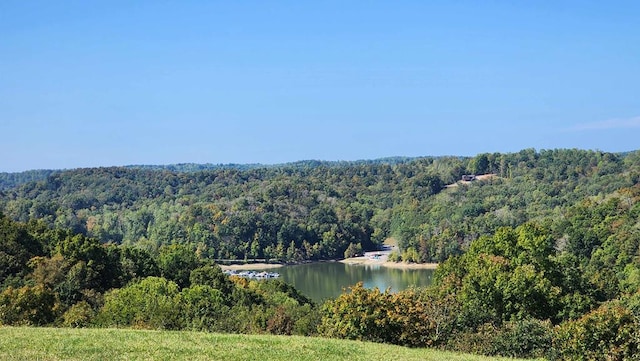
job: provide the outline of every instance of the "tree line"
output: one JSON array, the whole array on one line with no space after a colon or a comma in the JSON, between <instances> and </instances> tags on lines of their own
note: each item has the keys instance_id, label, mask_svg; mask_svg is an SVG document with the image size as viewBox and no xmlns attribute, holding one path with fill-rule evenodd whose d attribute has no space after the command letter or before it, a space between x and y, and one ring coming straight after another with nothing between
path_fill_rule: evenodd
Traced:
<instances>
[{"instance_id":1,"label":"tree line","mask_svg":"<svg viewBox=\"0 0 640 361\"><path fill-rule=\"evenodd\" d=\"M595 151L526 149L518 153L411 159L351 164L300 163L293 166L183 171L118 167L82 169L52 173L42 180L25 183L0 192L0 324L147 328L313 335L385 342L415 347L433 347L481 354L562 359L629 359L640 353L640 278L640 152L618 154ZM388 237L396 238L400 247L398 260L439 263L433 287L392 293L356 285L339 297L317 306L290 286L277 281L258 282L226 277L214 261L221 258L261 258L282 262L336 258L375 247ZM447 188L468 173L493 175L484 179Z\"/></svg>"},{"instance_id":2,"label":"tree line","mask_svg":"<svg viewBox=\"0 0 640 361\"><path fill-rule=\"evenodd\" d=\"M96 239L66 230L48 228L42 221L15 222L0 214L0 325L60 326L65 327L127 327L176 330L181 329L239 333L314 334L318 317L315 304L292 287L279 280L272 280L261 282L226 276L217 265L185 245L165 245L154 255L141 248L101 243Z\"/></svg>"},{"instance_id":3,"label":"tree line","mask_svg":"<svg viewBox=\"0 0 640 361\"><path fill-rule=\"evenodd\" d=\"M482 354L567 360L580 359L633 359L640 350L640 190L639 184L606 194L583 199L567 209L560 218L550 217L513 227L503 227L474 241L463 254L451 257L438 267L432 287L391 293L387 290L367 289L359 283L335 299L316 305L292 287L279 281L253 281L227 276L203 253L192 247L180 244L165 245L153 253L139 247L102 243L98 240L67 230L49 228L43 221L18 222L0 215L0 325L48 325L70 327L122 327L201 330L205 331L315 335L391 343L414 347L430 347Z\"/></svg>"},{"instance_id":4,"label":"tree line","mask_svg":"<svg viewBox=\"0 0 640 361\"><path fill-rule=\"evenodd\" d=\"M581 200L557 218L551 217L525 223L516 227L501 227L491 235L483 235L473 242L464 254L451 257L437 268L433 285L426 289L414 289L396 293L365 289L361 284L322 306L321 334L334 337L393 343L409 346L427 346L466 352L514 357L542 357L561 360L619 360L636 359L640 353L640 214L640 184Z\"/></svg>"},{"instance_id":5,"label":"tree line","mask_svg":"<svg viewBox=\"0 0 640 361\"><path fill-rule=\"evenodd\" d=\"M342 258L348 250L376 248L388 237L396 238L401 249L397 259L416 262L442 262L452 256L462 254L473 241L504 226L515 227L530 220L557 216L580 199L631 186L640 178L638 153L620 154L581 150L525 150L515 153L481 154L475 157L394 158L367 162L300 162L282 166L237 168L227 167L201 170L193 165L164 169L156 167L123 167L79 169L53 173L43 180L25 183L0 193L0 209L11 219L26 222L30 219L41 219L50 226L69 229L107 243L136 245L153 252L166 244L191 244L212 259L264 259L279 262ZM495 175L487 180L445 188L467 173Z\"/></svg>"}]
</instances>

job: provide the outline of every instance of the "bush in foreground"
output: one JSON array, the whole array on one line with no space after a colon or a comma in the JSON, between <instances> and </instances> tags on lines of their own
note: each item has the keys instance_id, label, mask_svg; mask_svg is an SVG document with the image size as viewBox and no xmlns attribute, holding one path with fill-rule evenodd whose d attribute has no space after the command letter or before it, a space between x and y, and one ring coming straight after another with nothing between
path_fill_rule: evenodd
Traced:
<instances>
[{"instance_id":1,"label":"bush in foreground","mask_svg":"<svg viewBox=\"0 0 640 361\"><path fill-rule=\"evenodd\" d=\"M553 358L564 360L636 360L640 359L640 324L630 310L618 304L606 304L576 320L566 322L557 327L554 339Z\"/></svg>"}]
</instances>

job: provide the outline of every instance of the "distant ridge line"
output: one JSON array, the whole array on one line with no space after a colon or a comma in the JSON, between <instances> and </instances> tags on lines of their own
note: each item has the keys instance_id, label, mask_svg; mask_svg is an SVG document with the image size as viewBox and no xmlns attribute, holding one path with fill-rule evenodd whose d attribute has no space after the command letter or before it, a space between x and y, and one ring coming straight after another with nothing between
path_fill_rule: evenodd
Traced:
<instances>
[{"instance_id":1,"label":"distant ridge line","mask_svg":"<svg viewBox=\"0 0 640 361\"><path fill-rule=\"evenodd\" d=\"M50 176L58 173L83 169L111 169L116 168L135 169L151 171L167 171L179 173L193 173L203 171L228 170L248 171L258 169L274 169L278 168L297 169L321 167L339 167L372 164L387 164L391 165L409 162L420 159L434 159L439 157L410 157L394 156L368 160L342 161L305 160L286 163L272 164L251 163L247 164L227 163L228 164L198 163L178 163L162 165L134 165L112 166L81 167L66 169L48 169L30 170L19 172L0 172L0 191L9 189L25 183L41 181L46 179Z\"/></svg>"}]
</instances>

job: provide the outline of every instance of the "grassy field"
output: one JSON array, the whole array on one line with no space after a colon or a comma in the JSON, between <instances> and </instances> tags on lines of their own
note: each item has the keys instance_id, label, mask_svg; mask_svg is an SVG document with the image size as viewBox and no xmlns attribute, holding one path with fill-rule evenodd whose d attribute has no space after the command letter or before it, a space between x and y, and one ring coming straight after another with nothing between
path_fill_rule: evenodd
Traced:
<instances>
[{"instance_id":1,"label":"grassy field","mask_svg":"<svg viewBox=\"0 0 640 361\"><path fill-rule=\"evenodd\" d=\"M179 332L114 329L67 329L12 327L0 327L0 359L5 360L204 360L284 360L288 361L301 360L386 360L492 360L488 358L462 354L448 353L424 349L412 349L389 345L318 338L216 334L193 332Z\"/></svg>"}]
</instances>

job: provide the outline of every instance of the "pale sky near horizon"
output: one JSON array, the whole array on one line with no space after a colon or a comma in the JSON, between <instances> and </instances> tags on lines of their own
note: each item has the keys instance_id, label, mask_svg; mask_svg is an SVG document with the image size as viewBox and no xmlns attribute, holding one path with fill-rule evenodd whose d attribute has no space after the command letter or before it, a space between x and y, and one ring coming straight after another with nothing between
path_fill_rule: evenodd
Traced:
<instances>
[{"instance_id":1,"label":"pale sky near horizon","mask_svg":"<svg viewBox=\"0 0 640 361\"><path fill-rule=\"evenodd\" d=\"M0 0L0 172L137 164L204 163L279 163L310 159L351 160L398 156L474 155L485 152L513 152L523 149L579 148L618 152L640 149L640 2L634 1L195 1L38 1Z\"/></svg>"}]
</instances>

